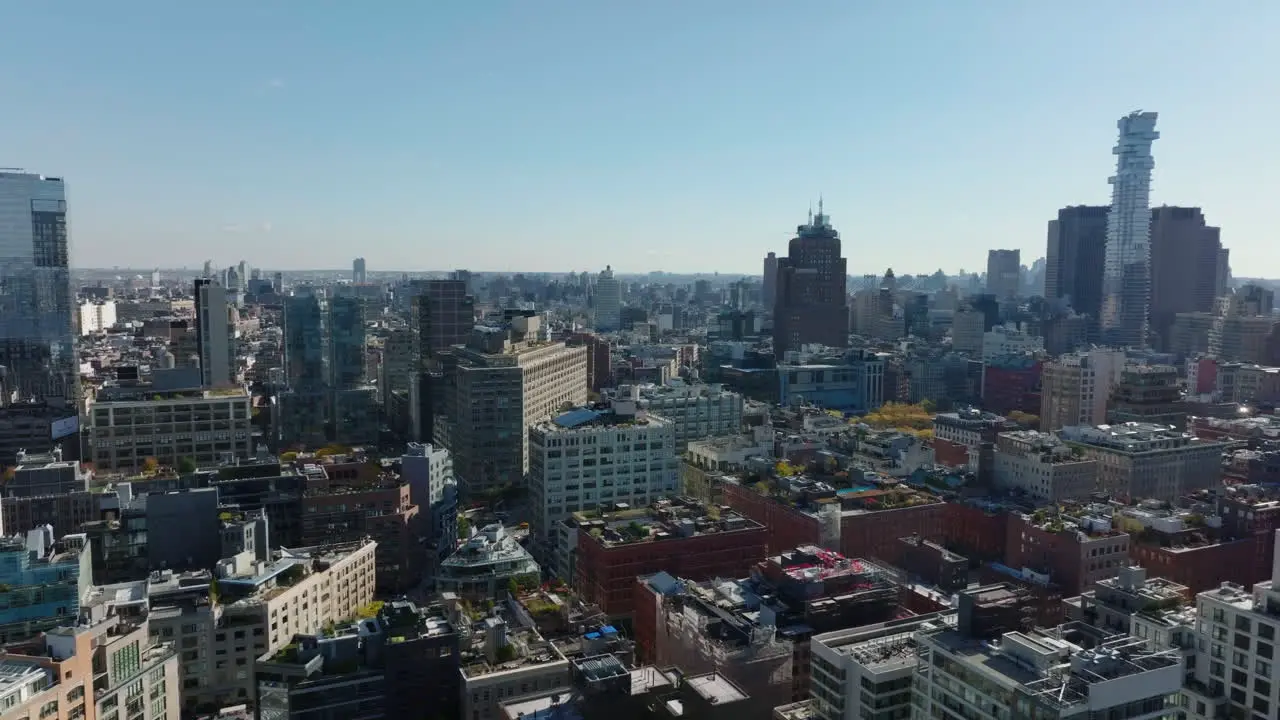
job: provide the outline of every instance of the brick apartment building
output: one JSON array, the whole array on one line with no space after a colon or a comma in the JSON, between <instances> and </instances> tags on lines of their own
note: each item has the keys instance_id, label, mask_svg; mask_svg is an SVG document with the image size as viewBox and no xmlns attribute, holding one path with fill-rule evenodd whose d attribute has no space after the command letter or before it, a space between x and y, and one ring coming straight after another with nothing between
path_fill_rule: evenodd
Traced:
<instances>
[{"instance_id":1,"label":"brick apartment building","mask_svg":"<svg viewBox=\"0 0 1280 720\"><path fill-rule=\"evenodd\" d=\"M369 465L350 463L337 463L330 465L308 465L302 468L308 484L301 501L301 543L305 546L358 541L369 536L376 541L376 585L379 593L402 593L417 586L421 580L425 566L426 553L417 541L415 533L419 508L411 502L409 485L393 474L381 474Z\"/></svg>"},{"instance_id":2,"label":"brick apartment building","mask_svg":"<svg viewBox=\"0 0 1280 720\"><path fill-rule=\"evenodd\" d=\"M610 617L627 617L633 612L635 578L639 576L665 571L677 577L698 581L721 577L739 577L767 556L768 534L764 526L736 512L721 510L708 514L708 508L693 501L660 501L649 508L601 514L576 513L578 544L574 585L585 602L596 604Z\"/></svg>"},{"instance_id":3,"label":"brick apartment building","mask_svg":"<svg viewBox=\"0 0 1280 720\"><path fill-rule=\"evenodd\" d=\"M725 504L763 526L767 534L767 546L769 554L778 554L800 546L821 544L821 527L819 518L814 514L779 502L751 487L732 482L723 482L722 487Z\"/></svg>"},{"instance_id":4,"label":"brick apartment building","mask_svg":"<svg viewBox=\"0 0 1280 720\"><path fill-rule=\"evenodd\" d=\"M1045 517L1017 514L1008 519L1004 564L1016 570L1027 568L1048 575L1066 596L1077 595L1099 580L1115 576L1129 562L1130 540L1129 534L1112 529L1109 514L1103 516L1086 512L1070 517L1057 514Z\"/></svg>"},{"instance_id":5,"label":"brick apartment building","mask_svg":"<svg viewBox=\"0 0 1280 720\"><path fill-rule=\"evenodd\" d=\"M913 534L929 540L942 540L944 503L932 494L901 485L839 492L832 501L839 503L839 546L830 548L847 556L892 561L898 551L898 538ZM767 528L769 553L774 554L805 545L823 545L824 532L823 519L816 508L790 504L779 496L762 494L754 488L732 483L724 483L725 504Z\"/></svg>"},{"instance_id":6,"label":"brick apartment building","mask_svg":"<svg viewBox=\"0 0 1280 720\"><path fill-rule=\"evenodd\" d=\"M942 510L942 539L948 548L972 559L981 561L1004 560L1008 538L1009 513L1007 509L997 504L976 500L972 501L950 501L944 504Z\"/></svg>"},{"instance_id":7,"label":"brick apartment building","mask_svg":"<svg viewBox=\"0 0 1280 720\"><path fill-rule=\"evenodd\" d=\"M1244 539L1173 546L1134 542L1130 550L1130 558L1133 563L1146 569L1151 576L1163 578L1188 587L1193 594L1217 588L1224 582L1232 582L1248 587L1265 578L1266 572L1259 577L1255 570L1257 555L1257 538L1248 537Z\"/></svg>"}]
</instances>

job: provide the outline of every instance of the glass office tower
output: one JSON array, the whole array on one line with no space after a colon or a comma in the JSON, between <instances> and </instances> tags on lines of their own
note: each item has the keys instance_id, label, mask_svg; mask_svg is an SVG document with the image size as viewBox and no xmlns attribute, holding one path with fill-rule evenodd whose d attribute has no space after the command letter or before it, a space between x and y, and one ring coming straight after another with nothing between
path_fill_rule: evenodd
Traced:
<instances>
[{"instance_id":1,"label":"glass office tower","mask_svg":"<svg viewBox=\"0 0 1280 720\"><path fill-rule=\"evenodd\" d=\"M60 179L0 169L0 366L6 368L0 381L6 395L0 405L33 404L59 408L78 398L78 364L75 353L64 182Z\"/></svg>"}]
</instances>

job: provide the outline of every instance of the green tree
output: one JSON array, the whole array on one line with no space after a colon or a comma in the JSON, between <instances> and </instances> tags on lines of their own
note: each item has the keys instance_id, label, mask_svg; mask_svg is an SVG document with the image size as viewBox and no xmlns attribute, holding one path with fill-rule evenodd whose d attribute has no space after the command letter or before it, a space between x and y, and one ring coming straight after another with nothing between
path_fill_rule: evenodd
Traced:
<instances>
[{"instance_id":1,"label":"green tree","mask_svg":"<svg viewBox=\"0 0 1280 720\"><path fill-rule=\"evenodd\" d=\"M457 528L458 538L464 540L470 537L471 524L468 518L464 515L458 515Z\"/></svg>"},{"instance_id":2,"label":"green tree","mask_svg":"<svg viewBox=\"0 0 1280 720\"><path fill-rule=\"evenodd\" d=\"M519 595L520 585L515 577L509 579L507 586L507 590L509 595L514 598Z\"/></svg>"},{"instance_id":3,"label":"green tree","mask_svg":"<svg viewBox=\"0 0 1280 720\"><path fill-rule=\"evenodd\" d=\"M195 472L197 469L196 463L190 457L183 457L178 461L177 470L181 473L186 474Z\"/></svg>"}]
</instances>

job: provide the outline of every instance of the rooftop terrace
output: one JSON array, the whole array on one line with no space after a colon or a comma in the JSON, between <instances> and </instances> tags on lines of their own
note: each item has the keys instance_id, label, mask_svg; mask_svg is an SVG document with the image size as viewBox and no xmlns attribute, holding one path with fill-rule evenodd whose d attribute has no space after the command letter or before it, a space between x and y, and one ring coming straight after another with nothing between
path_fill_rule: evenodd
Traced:
<instances>
[{"instance_id":1,"label":"rooftop terrace","mask_svg":"<svg viewBox=\"0 0 1280 720\"><path fill-rule=\"evenodd\" d=\"M508 535L502 525L494 523L486 526L470 538L441 564L448 567L465 568L531 559L530 555L514 536Z\"/></svg>"},{"instance_id":2,"label":"rooftop terrace","mask_svg":"<svg viewBox=\"0 0 1280 720\"><path fill-rule=\"evenodd\" d=\"M1175 448L1194 444L1198 445L1223 447L1225 443L1195 437L1192 433L1180 431L1171 426L1148 423L1129 422L1120 424L1091 426L1068 426L1059 430L1060 437L1067 442L1122 452L1138 453Z\"/></svg>"},{"instance_id":3,"label":"rooftop terrace","mask_svg":"<svg viewBox=\"0 0 1280 720\"><path fill-rule=\"evenodd\" d=\"M679 498L672 500L660 499L647 508L631 508L623 504L611 511L581 511L573 515L578 524L607 547L647 542L657 542L700 535L763 528L760 524L726 507L707 506L689 498Z\"/></svg>"}]
</instances>

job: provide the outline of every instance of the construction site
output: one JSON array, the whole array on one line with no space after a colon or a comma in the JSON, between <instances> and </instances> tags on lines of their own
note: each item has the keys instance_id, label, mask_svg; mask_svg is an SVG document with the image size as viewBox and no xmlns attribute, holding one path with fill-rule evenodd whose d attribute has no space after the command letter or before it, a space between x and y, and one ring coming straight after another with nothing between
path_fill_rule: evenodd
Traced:
<instances>
[{"instance_id":1,"label":"construction site","mask_svg":"<svg viewBox=\"0 0 1280 720\"><path fill-rule=\"evenodd\" d=\"M755 567L750 578L679 584L679 590L661 594L653 607L653 636L648 643L652 656L645 660L659 667L678 666L688 673L719 672L741 687L751 688L750 713L766 719L772 708L808 697L810 672L808 641L815 633L887 621L901 614L897 603L899 588L889 570L810 545L770 558Z\"/></svg>"}]
</instances>

